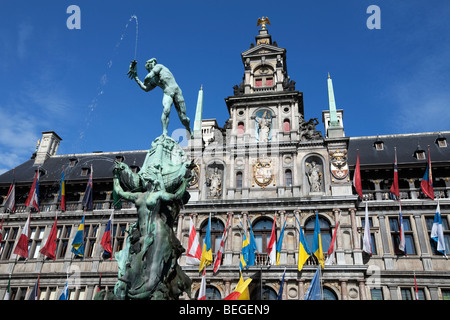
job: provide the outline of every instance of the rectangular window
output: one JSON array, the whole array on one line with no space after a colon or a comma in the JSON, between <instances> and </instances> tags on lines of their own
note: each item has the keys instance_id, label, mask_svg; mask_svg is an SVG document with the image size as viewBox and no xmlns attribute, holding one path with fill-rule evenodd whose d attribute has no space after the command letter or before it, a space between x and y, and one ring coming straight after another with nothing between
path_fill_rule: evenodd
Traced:
<instances>
[{"instance_id":1,"label":"rectangular window","mask_svg":"<svg viewBox=\"0 0 450 320\"><path fill-rule=\"evenodd\" d=\"M262 87L262 79L255 79L255 87Z\"/></svg>"},{"instance_id":2,"label":"rectangular window","mask_svg":"<svg viewBox=\"0 0 450 320\"><path fill-rule=\"evenodd\" d=\"M413 300L412 291L411 293L411 288L401 288L401 292L402 300Z\"/></svg>"},{"instance_id":3,"label":"rectangular window","mask_svg":"<svg viewBox=\"0 0 450 320\"><path fill-rule=\"evenodd\" d=\"M266 81L266 86L273 86L273 78L267 78Z\"/></svg>"},{"instance_id":4,"label":"rectangular window","mask_svg":"<svg viewBox=\"0 0 450 320\"><path fill-rule=\"evenodd\" d=\"M442 295L443 300L450 300L450 289L441 289Z\"/></svg>"},{"instance_id":5,"label":"rectangular window","mask_svg":"<svg viewBox=\"0 0 450 320\"><path fill-rule=\"evenodd\" d=\"M371 289L371 292L372 300L384 300L383 295L382 289L380 288L375 288Z\"/></svg>"},{"instance_id":6,"label":"rectangular window","mask_svg":"<svg viewBox=\"0 0 450 320\"><path fill-rule=\"evenodd\" d=\"M394 249L394 254L404 254L404 252L399 249L400 239L400 232L399 217L389 217L389 224L391 232L391 237ZM403 217L403 224L405 239L405 248L406 254L410 255L412 254L416 254L416 252L413 235L413 231L412 231L409 217Z\"/></svg>"},{"instance_id":7,"label":"rectangular window","mask_svg":"<svg viewBox=\"0 0 450 320\"><path fill-rule=\"evenodd\" d=\"M428 233L429 236L428 236L433 254L439 255L443 255L441 253L437 251L437 243L435 240L431 239L431 232L434 221L434 214L433 216L429 216L425 217L425 220ZM445 246L448 251L450 247L450 232L447 217L447 215L442 215L441 213L442 230L443 228Z\"/></svg>"}]
</instances>

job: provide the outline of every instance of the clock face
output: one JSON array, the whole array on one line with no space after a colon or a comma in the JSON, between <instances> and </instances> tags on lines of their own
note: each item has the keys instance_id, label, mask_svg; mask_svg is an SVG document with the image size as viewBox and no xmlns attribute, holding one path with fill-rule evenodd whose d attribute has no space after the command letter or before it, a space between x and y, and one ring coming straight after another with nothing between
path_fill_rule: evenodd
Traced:
<instances>
[{"instance_id":1,"label":"clock face","mask_svg":"<svg viewBox=\"0 0 450 320\"><path fill-rule=\"evenodd\" d=\"M191 170L193 177L189 184L189 187L197 187L198 185L200 173L200 169L198 165L194 165L196 166Z\"/></svg>"}]
</instances>

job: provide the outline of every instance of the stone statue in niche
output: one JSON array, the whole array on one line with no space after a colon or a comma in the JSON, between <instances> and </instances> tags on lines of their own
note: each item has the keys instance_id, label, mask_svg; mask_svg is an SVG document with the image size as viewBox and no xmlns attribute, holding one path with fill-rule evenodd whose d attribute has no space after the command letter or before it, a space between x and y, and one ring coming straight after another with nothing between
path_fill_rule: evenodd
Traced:
<instances>
[{"instance_id":1,"label":"stone statue in niche","mask_svg":"<svg viewBox=\"0 0 450 320\"><path fill-rule=\"evenodd\" d=\"M218 167L214 167L213 169L209 171L207 178L207 185L209 188L209 196L212 197L217 197L221 196L222 192L222 170L218 170L220 169Z\"/></svg>"},{"instance_id":2,"label":"stone statue in niche","mask_svg":"<svg viewBox=\"0 0 450 320\"><path fill-rule=\"evenodd\" d=\"M270 141L271 139L271 122L272 118L270 112L269 113L267 110L258 112L255 118L256 123L257 141L261 143L266 143Z\"/></svg>"},{"instance_id":3,"label":"stone statue in niche","mask_svg":"<svg viewBox=\"0 0 450 320\"><path fill-rule=\"evenodd\" d=\"M310 187L310 192L321 192L322 190L322 179L323 173L322 175L321 169L314 159L310 163L306 163L307 168L307 174Z\"/></svg>"}]
</instances>

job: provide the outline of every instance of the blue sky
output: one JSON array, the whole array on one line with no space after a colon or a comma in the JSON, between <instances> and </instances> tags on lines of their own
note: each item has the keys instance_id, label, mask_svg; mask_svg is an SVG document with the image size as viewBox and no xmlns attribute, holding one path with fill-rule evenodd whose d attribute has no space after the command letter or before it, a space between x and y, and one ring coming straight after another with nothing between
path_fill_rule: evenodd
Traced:
<instances>
[{"instance_id":1,"label":"blue sky","mask_svg":"<svg viewBox=\"0 0 450 320\"><path fill-rule=\"evenodd\" d=\"M1 0L0 8L0 172L11 169L30 158L43 131L56 131L63 139L57 154L67 154L98 151L148 150L153 139L161 134L162 91L158 88L148 94L139 89L135 82L126 77L130 60L134 59L136 44L136 22L130 17L135 13L138 21L138 37L136 55L139 77L145 78L144 62L153 56L172 71L184 94L192 127L199 87L204 86L204 118L216 118L222 127L228 116L224 98L233 94L232 86L240 83L244 72L239 53L248 49L259 29L256 25L257 17L268 16L272 24L268 28L273 40L286 49L288 73L304 96L305 118L322 118L322 111L328 108L326 80L329 71L333 79L337 107L344 109L344 127L347 136L360 136L449 130L450 85L447 77L450 72L450 5L447 0L417 1L346 0L296 1L232 1L127 1L71 0L11 1ZM81 8L81 30L69 30L66 25L68 6L73 4ZM366 11L369 5L378 5L381 11L381 30L369 30L365 24L370 15ZM169 129L170 133L182 127L173 109Z\"/></svg>"}]
</instances>

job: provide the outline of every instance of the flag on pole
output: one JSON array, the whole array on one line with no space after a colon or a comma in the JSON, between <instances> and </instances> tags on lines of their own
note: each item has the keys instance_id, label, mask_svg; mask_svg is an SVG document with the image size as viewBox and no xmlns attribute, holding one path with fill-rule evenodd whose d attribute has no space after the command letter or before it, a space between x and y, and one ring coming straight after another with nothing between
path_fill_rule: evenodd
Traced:
<instances>
[{"instance_id":1,"label":"flag on pole","mask_svg":"<svg viewBox=\"0 0 450 320\"><path fill-rule=\"evenodd\" d=\"M3 214L2 216L0 228L0 243L1 243L3 236ZM1 253L1 246L0 248L0 255Z\"/></svg>"},{"instance_id":2,"label":"flag on pole","mask_svg":"<svg viewBox=\"0 0 450 320\"><path fill-rule=\"evenodd\" d=\"M276 216L275 214L273 221L273 225L270 238L267 247L267 252L269 259L269 263L272 265L276 265L276 220Z\"/></svg>"},{"instance_id":3,"label":"flag on pole","mask_svg":"<svg viewBox=\"0 0 450 320\"><path fill-rule=\"evenodd\" d=\"M318 212L316 211L315 227L314 231L313 244L313 253L317 258L322 268L324 268L324 257L322 245L320 227L318 215Z\"/></svg>"},{"instance_id":4,"label":"flag on pole","mask_svg":"<svg viewBox=\"0 0 450 320\"><path fill-rule=\"evenodd\" d=\"M21 256L25 258L28 258L28 240L30 228L30 221L31 211L23 229L20 236L17 244L13 253Z\"/></svg>"},{"instance_id":5,"label":"flag on pole","mask_svg":"<svg viewBox=\"0 0 450 320\"><path fill-rule=\"evenodd\" d=\"M430 149L428 146L428 163L423 177L421 181L421 189L424 194L433 200L434 200L433 182L432 173L431 162Z\"/></svg>"},{"instance_id":6,"label":"flag on pole","mask_svg":"<svg viewBox=\"0 0 450 320\"><path fill-rule=\"evenodd\" d=\"M406 248L405 238L404 229L403 219L401 211L401 203L399 206L399 227L400 237L400 241L398 246L400 251L403 251L405 255L407 255Z\"/></svg>"},{"instance_id":7,"label":"flag on pole","mask_svg":"<svg viewBox=\"0 0 450 320\"><path fill-rule=\"evenodd\" d=\"M301 271L303 267L304 264L311 254L310 250L308 246L307 242L301 227L300 223L296 217L298 223L299 229L299 244L298 265L298 270Z\"/></svg>"},{"instance_id":8,"label":"flag on pole","mask_svg":"<svg viewBox=\"0 0 450 320\"><path fill-rule=\"evenodd\" d=\"M285 227L286 223L286 218L285 220L280 234L276 247L276 265L279 265L280 263L280 256L281 250L284 234Z\"/></svg>"},{"instance_id":9,"label":"flag on pole","mask_svg":"<svg viewBox=\"0 0 450 320\"><path fill-rule=\"evenodd\" d=\"M325 262L325 265L332 265L336 263L335 257L336 243L336 236L339 224L339 221L340 213L339 216L337 220L335 225L335 229L333 234L330 246L327 253L327 258Z\"/></svg>"},{"instance_id":10,"label":"flag on pole","mask_svg":"<svg viewBox=\"0 0 450 320\"><path fill-rule=\"evenodd\" d=\"M257 247L256 242L252 228L251 224L248 220L249 230L249 236L250 240L249 245L249 252L247 266L250 266L255 265L256 259L256 254L258 251Z\"/></svg>"},{"instance_id":11,"label":"flag on pole","mask_svg":"<svg viewBox=\"0 0 450 320\"><path fill-rule=\"evenodd\" d=\"M368 215L369 217L368 206L368 205L366 201L365 212L365 222L363 240L363 250L371 256L372 254L371 236L370 233L370 225Z\"/></svg>"},{"instance_id":12,"label":"flag on pole","mask_svg":"<svg viewBox=\"0 0 450 320\"><path fill-rule=\"evenodd\" d=\"M104 250L104 254L106 255L109 253L111 256L111 260L112 258L112 250L113 252L112 245L112 241L113 237L112 233L113 225L113 218L114 210L112 210L110 217L106 226L105 231L103 235L100 243Z\"/></svg>"},{"instance_id":13,"label":"flag on pole","mask_svg":"<svg viewBox=\"0 0 450 320\"><path fill-rule=\"evenodd\" d=\"M15 212L15 183L13 182L10 187L4 204L5 212L9 210L9 212Z\"/></svg>"},{"instance_id":14,"label":"flag on pole","mask_svg":"<svg viewBox=\"0 0 450 320\"><path fill-rule=\"evenodd\" d=\"M68 300L69 297L68 292L68 279L65 285L59 298L59 300Z\"/></svg>"},{"instance_id":15,"label":"flag on pole","mask_svg":"<svg viewBox=\"0 0 450 320\"><path fill-rule=\"evenodd\" d=\"M206 268L204 268L203 271L202 280L201 278L201 283L199 291L198 298L197 300L206 300L206 283L205 274Z\"/></svg>"},{"instance_id":16,"label":"flag on pole","mask_svg":"<svg viewBox=\"0 0 450 320\"><path fill-rule=\"evenodd\" d=\"M93 210L93 182L92 178L93 174L93 168L91 164L91 170L89 178L85 191L82 202L82 204L86 211Z\"/></svg>"},{"instance_id":17,"label":"flag on pole","mask_svg":"<svg viewBox=\"0 0 450 320\"><path fill-rule=\"evenodd\" d=\"M10 298L10 280L11 278L8 279L8 284L5 295L3 300L9 300Z\"/></svg>"},{"instance_id":18,"label":"flag on pole","mask_svg":"<svg viewBox=\"0 0 450 320\"><path fill-rule=\"evenodd\" d=\"M242 270L247 267L249 259L250 249L250 244L245 233L245 230L243 230L243 240L241 253L240 260L240 270Z\"/></svg>"},{"instance_id":19,"label":"flag on pole","mask_svg":"<svg viewBox=\"0 0 450 320\"><path fill-rule=\"evenodd\" d=\"M66 208L65 207L65 177L64 166L62 169L60 183L59 197L60 203L60 207L62 212L65 212Z\"/></svg>"},{"instance_id":20,"label":"flag on pole","mask_svg":"<svg viewBox=\"0 0 450 320\"><path fill-rule=\"evenodd\" d=\"M36 174L31 188L26 201L25 204L26 207L32 206L33 207L39 212L39 170L40 169L36 170Z\"/></svg>"},{"instance_id":21,"label":"flag on pole","mask_svg":"<svg viewBox=\"0 0 450 320\"><path fill-rule=\"evenodd\" d=\"M57 246L57 241L56 243L57 237L57 217L55 213L55 220L51 230L48 238L44 246L39 252L53 260L55 260L56 256L55 254Z\"/></svg>"},{"instance_id":22,"label":"flag on pole","mask_svg":"<svg viewBox=\"0 0 450 320\"><path fill-rule=\"evenodd\" d=\"M28 298L28 300L38 300L39 294L39 289L40 277L40 273L38 277L38 278Z\"/></svg>"},{"instance_id":23,"label":"flag on pole","mask_svg":"<svg viewBox=\"0 0 450 320\"><path fill-rule=\"evenodd\" d=\"M188 244L188 250L186 256L186 264L191 265L199 265L200 263L202 252L194 224L192 217L190 217L189 235Z\"/></svg>"},{"instance_id":24,"label":"flag on pole","mask_svg":"<svg viewBox=\"0 0 450 320\"><path fill-rule=\"evenodd\" d=\"M320 266L319 266L316 271L309 286L305 296L304 300L322 300L322 296L320 280Z\"/></svg>"},{"instance_id":25,"label":"flag on pole","mask_svg":"<svg viewBox=\"0 0 450 320\"><path fill-rule=\"evenodd\" d=\"M199 272L204 268L213 262L212 254L211 241L211 215L210 213L209 217L206 233L203 245L202 255L201 256L200 263Z\"/></svg>"},{"instance_id":26,"label":"flag on pole","mask_svg":"<svg viewBox=\"0 0 450 320\"><path fill-rule=\"evenodd\" d=\"M234 291L224 298L224 300L250 300L250 298L248 286L253 279L251 278L246 279L244 282L242 273L241 271L240 278L240 279Z\"/></svg>"},{"instance_id":27,"label":"flag on pole","mask_svg":"<svg viewBox=\"0 0 450 320\"><path fill-rule=\"evenodd\" d=\"M433 239L437 244L437 251L441 252L447 259L445 242L440 211L439 199L438 202L433 224L431 232L431 239Z\"/></svg>"},{"instance_id":28,"label":"flag on pole","mask_svg":"<svg viewBox=\"0 0 450 320\"><path fill-rule=\"evenodd\" d=\"M414 271L414 275L415 291L415 300L419 300L419 297L417 284L415 272Z\"/></svg>"},{"instance_id":29,"label":"flag on pole","mask_svg":"<svg viewBox=\"0 0 450 320\"><path fill-rule=\"evenodd\" d=\"M360 166L359 153L359 149L357 152L357 159L355 167L355 170L353 178L353 184L355 188L357 193L362 201L363 197L362 186L361 181Z\"/></svg>"},{"instance_id":30,"label":"flag on pole","mask_svg":"<svg viewBox=\"0 0 450 320\"><path fill-rule=\"evenodd\" d=\"M85 219L85 215L83 215L83 217L79 226L76 234L72 242L72 249L71 251L76 255L82 258L84 257L84 233L85 225L84 227Z\"/></svg>"},{"instance_id":31,"label":"flag on pole","mask_svg":"<svg viewBox=\"0 0 450 320\"><path fill-rule=\"evenodd\" d=\"M393 182L391 186L390 191L391 195L394 196L395 199L399 199L400 195L399 194L398 172L397 161L397 155L396 148L394 148L395 152L394 169L394 175Z\"/></svg>"},{"instance_id":32,"label":"flag on pole","mask_svg":"<svg viewBox=\"0 0 450 320\"><path fill-rule=\"evenodd\" d=\"M216 254L216 257L214 262L213 273L217 273L220 267L221 262L223 253L224 251L224 246L227 239L228 231L228 227L231 215L228 215L227 223L226 224L222 237L220 244L220 246Z\"/></svg>"},{"instance_id":33,"label":"flag on pole","mask_svg":"<svg viewBox=\"0 0 450 320\"><path fill-rule=\"evenodd\" d=\"M286 268L285 267L284 271L280 286L280 288L277 296L277 300L282 300L283 290L284 281L285 277Z\"/></svg>"}]
</instances>

